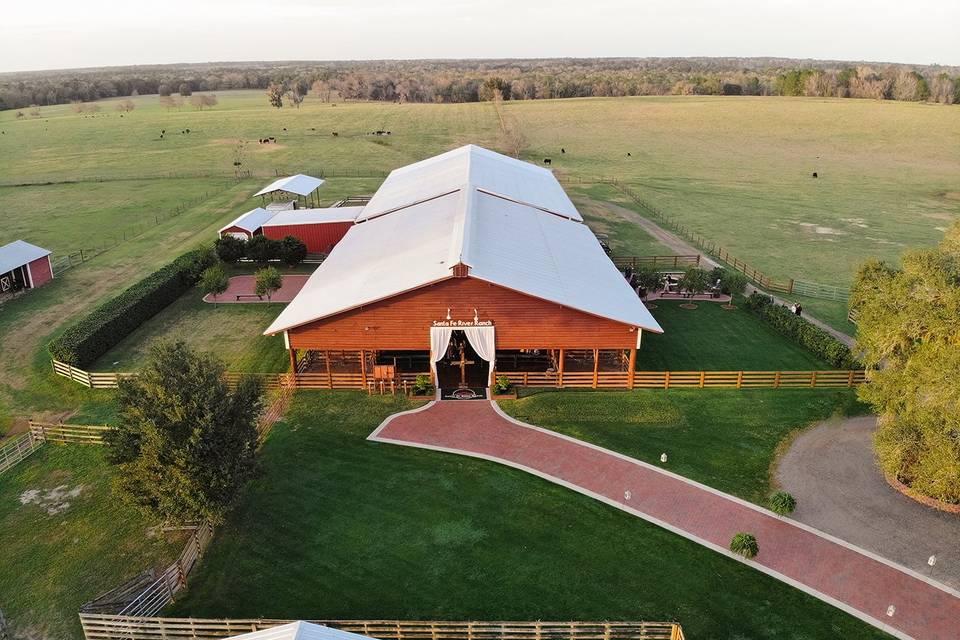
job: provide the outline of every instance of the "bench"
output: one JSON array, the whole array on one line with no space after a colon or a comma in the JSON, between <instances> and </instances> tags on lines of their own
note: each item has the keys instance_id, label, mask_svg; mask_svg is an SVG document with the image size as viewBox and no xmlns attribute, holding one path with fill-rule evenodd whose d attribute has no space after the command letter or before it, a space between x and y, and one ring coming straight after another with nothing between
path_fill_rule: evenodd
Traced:
<instances>
[{"instance_id":1,"label":"bench","mask_svg":"<svg viewBox=\"0 0 960 640\"><path fill-rule=\"evenodd\" d=\"M253 294L237 294L236 296L236 300L238 301L244 298L256 298L260 300L262 300L262 296L261 295Z\"/></svg>"}]
</instances>

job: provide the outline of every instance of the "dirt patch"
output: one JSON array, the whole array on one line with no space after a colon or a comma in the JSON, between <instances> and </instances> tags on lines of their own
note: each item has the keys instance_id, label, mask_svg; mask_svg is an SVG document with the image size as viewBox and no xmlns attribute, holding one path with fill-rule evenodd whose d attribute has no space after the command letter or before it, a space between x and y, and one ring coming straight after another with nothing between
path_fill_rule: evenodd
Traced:
<instances>
[{"instance_id":1,"label":"dirt patch","mask_svg":"<svg viewBox=\"0 0 960 640\"><path fill-rule=\"evenodd\" d=\"M70 508L71 502L79 498L87 488L81 484L71 488L67 484L63 484L46 491L39 489L28 489L20 494L19 499L21 505L36 505L46 511L48 515L56 515L64 512Z\"/></svg>"},{"instance_id":2,"label":"dirt patch","mask_svg":"<svg viewBox=\"0 0 960 640\"><path fill-rule=\"evenodd\" d=\"M805 229L813 232L819 235L846 235L847 232L825 226L804 222L794 222L799 226Z\"/></svg>"},{"instance_id":3,"label":"dirt patch","mask_svg":"<svg viewBox=\"0 0 960 640\"><path fill-rule=\"evenodd\" d=\"M279 143L270 143L266 144L249 145L251 146L247 149L256 153L268 153L281 150L287 148L287 146Z\"/></svg>"}]
</instances>

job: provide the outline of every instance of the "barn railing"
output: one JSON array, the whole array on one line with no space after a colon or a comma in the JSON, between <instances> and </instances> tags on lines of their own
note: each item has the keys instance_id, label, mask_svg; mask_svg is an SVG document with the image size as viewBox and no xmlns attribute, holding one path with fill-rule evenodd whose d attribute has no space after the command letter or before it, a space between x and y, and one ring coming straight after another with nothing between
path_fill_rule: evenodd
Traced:
<instances>
[{"instance_id":1,"label":"barn railing","mask_svg":"<svg viewBox=\"0 0 960 640\"><path fill-rule=\"evenodd\" d=\"M494 375L507 377L514 385L526 387L590 388L598 389L611 388L641 389L704 388L748 389L753 388L831 388L852 387L867 382L864 370L782 371L636 371L632 375L627 371L611 372L607 371L587 372L498 371Z\"/></svg>"}]
</instances>

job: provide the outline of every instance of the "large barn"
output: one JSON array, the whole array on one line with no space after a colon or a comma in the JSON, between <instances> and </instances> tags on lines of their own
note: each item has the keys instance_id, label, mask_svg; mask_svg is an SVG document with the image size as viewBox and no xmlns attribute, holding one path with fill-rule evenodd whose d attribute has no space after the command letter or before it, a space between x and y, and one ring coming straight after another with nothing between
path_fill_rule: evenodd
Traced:
<instances>
[{"instance_id":1,"label":"large barn","mask_svg":"<svg viewBox=\"0 0 960 640\"><path fill-rule=\"evenodd\" d=\"M305 286L264 333L284 335L298 383L304 386L361 387L375 380L404 381L428 373L441 389L486 389L495 375L505 374L519 382L565 386L632 386L637 351L643 332L663 331L607 256L551 171L470 145L393 171Z\"/></svg>"},{"instance_id":2,"label":"large barn","mask_svg":"<svg viewBox=\"0 0 960 640\"><path fill-rule=\"evenodd\" d=\"M328 254L354 224L363 207L349 206L305 209L294 209L278 212L269 220L262 225L262 233L268 238L280 240L288 236L296 237L304 243L309 253L317 253Z\"/></svg>"}]
</instances>

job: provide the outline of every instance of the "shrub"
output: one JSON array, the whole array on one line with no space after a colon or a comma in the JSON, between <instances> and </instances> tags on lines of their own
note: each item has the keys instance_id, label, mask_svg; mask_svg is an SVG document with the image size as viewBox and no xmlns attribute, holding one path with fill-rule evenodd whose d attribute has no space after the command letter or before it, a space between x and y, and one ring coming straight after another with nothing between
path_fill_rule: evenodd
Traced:
<instances>
[{"instance_id":1,"label":"shrub","mask_svg":"<svg viewBox=\"0 0 960 640\"><path fill-rule=\"evenodd\" d=\"M198 283L203 271L214 264L216 255L208 248L194 250L184 254L98 307L70 327L60 336L48 344L48 350L53 358L77 367L84 367L94 362L116 344Z\"/></svg>"},{"instance_id":2,"label":"shrub","mask_svg":"<svg viewBox=\"0 0 960 640\"><path fill-rule=\"evenodd\" d=\"M284 264L291 267L300 263L306 258L307 252L307 247L302 241L293 236L286 236L280 241L279 250L279 257Z\"/></svg>"},{"instance_id":3,"label":"shrub","mask_svg":"<svg viewBox=\"0 0 960 640\"><path fill-rule=\"evenodd\" d=\"M429 375L422 374L417 376L412 389L414 395L428 395L433 391L433 386Z\"/></svg>"},{"instance_id":4,"label":"shrub","mask_svg":"<svg viewBox=\"0 0 960 640\"><path fill-rule=\"evenodd\" d=\"M756 311L768 305L772 304L773 300L771 296L755 291L746 298L745 304L746 308L752 311Z\"/></svg>"},{"instance_id":5,"label":"shrub","mask_svg":"<svg viewBox=\"0 0 960 640\"><path fill-rule=\"evenodd\" d=\"M271 260L277 259L280 254L280 242L266 237L262 235L256 235L246 242L246 257L260 264L264 264Z\"/></svg>"},{"instance_id":6,"label":"shrub","mask_svg":"<svg viewBox=\"0 0 960 640\"><path fill-rule=\"evenodd\" d=\"M734 296L739 296L743 294L748 283L747 277L741 272L717 266L711 271L710 278L711 284L719 280L722 293Z\"/></svg>"},{"instance_id":7,"label":"shrub","mask_svg":"<svg viewBox=\"0 0 960 640\"><path fill-rule=\"evenodd\" d=\"M217 240L215 244L215 251L220 260L229 264L234 264L246 256L246 241L231 235L227 235Z\"/></svg>"},{"instance_id":8,"label":"shrub","mask_svg":"<svg viewBox=\"0 0 960 640\"><path fill-rule=\"evenodd\" d=\"M749 533L741 532L734 535L729 546L730 550L746 558L754 558L759 552L759 547L755 536Z\"/></svg>"},{"instance_id":9,"label":"shrub","mask_svg":"<svg viewBox=\"0 0 960 640\"><path fill-rule=\"evenodd\" d=\"M771 496L770 501L770 509L775 513L782 516L792 513L796 507L796 499L789 493L785 491L778 491Z\"/></svg>"},{"instance_id":10,"label":"shrub","mask_svg":"<svg viewBox=\"0 0 960 640\"><path fill-rule=\"evenodd\" d=\"M808 349L833 366L840 369L851 369L859 366L849 347L837 340L830 334L793 313L785 307L767 302L758 307L750 305L761 300L752 293L747 300L747 308L752 310L764 321L780 333ZM761 296L768 300L769 296Z\"/></svg>"},{"instance_id":11,"label":"shrub","mask_svg":"<svg viewBox=\"0 0 960 640\"><path fill-rule=\"evenodd\" d=\"M225 292L229 285L229 279L225 270L222 264L217 264L208 268L201 274L200 283L201 288L204 292L213 296L214 300L221 294Z\"/></svg>"},{"instance_id":12,"label":"shrub","mask_svg":"<svg viewBox=\"0 0 960 640\"><path fill-rule=\"evenodd\" d=\"M634 283L643 290L646 294L658 291L662 288L663 282L663 275L653 267L642 265L635 270L634 277Z\"/></svg>"},{"instance_id":13,"label":"shrub","mask_svg":"<svg viewBox=\"0 0 960 640\"><path fill-rule=\"evenodd\" d=\"M509 392L513 385L509 378L506 376L501 375L496 378L494 386L494 392L497 394L505 394Z\"/></svg>"}]
</instances>

